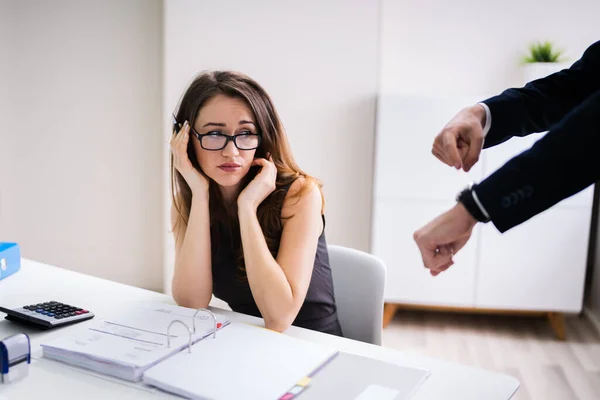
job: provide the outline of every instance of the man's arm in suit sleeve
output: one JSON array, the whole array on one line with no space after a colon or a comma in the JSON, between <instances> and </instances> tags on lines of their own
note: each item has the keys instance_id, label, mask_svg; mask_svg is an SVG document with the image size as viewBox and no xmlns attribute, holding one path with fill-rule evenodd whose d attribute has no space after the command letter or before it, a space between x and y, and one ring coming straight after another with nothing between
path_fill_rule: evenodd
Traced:
<instances>
[{"instance_id":1,"label":"man's arm in suit sleeve","mask_svg":"<svg viewBox=\"0 0 600 400\"><path fill-rule=\"evenodd\" d=\"M488 106L491 116L491 126L485 137L484 148L492 147L505 141L514 136L525 136L532 133L547 131L573 109L583 102L590 95L600 89L600 40L590 46L584 53L582 57L569 68L553 74L547 77L530 82L522 88L512 88L481 102Z\"/></svg>"},{"instance_id":2,"label":"man's arm in suit sleeve","mask_svg":"<svg viewBox=\"0 0 600 400\"><path fill-rule=\"evenodd\" d=\"M600 179L600 158L597 153L600 148L600 90L598 90L557 124L528 150L510 160L506 164L476 186L475 191L479 200L498 230L504 232L549 208L560 201L577 193Z\"/></svg>"}]
</instances>

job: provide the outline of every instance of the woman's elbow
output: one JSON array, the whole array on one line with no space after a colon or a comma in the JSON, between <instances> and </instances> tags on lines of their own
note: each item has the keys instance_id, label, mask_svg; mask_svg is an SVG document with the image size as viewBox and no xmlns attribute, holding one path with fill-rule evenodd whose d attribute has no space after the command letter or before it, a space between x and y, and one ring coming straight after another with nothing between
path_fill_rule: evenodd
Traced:
<instances>
[{"instance_id":1,"label":"woman's elbow","mask_svg":"<svg viewBox=\"0 0 600 400\"><path fill-rule=\"evenodd\" d=\"M297 313L292 314L294 315L284 315L279 317L269 318L264 318L266 328L280 333L285 331L290 328L295 318Z\"/></svg>"},{"instance_id":2,"label":"woman's elbow","mask_svg":"<svg viewBox=\"0 0 600 400\"><path fill-rule=\"evenodd\" d=\"M196 295L195 296L190 294L185 293L179 290L173 290L173 298L177 305L183 307L195 309L202 308L207 308L210 302L211 298L212 297L208 297L208 299L203 299Z\"/></svg>"},{"instance_id":3,"label":"woman's elbow","mask_svg":"<svg viewBox=\"0 0 600 400\"><path fill-rule=\"evenodd\" d=\"M282 321L265 321L265 326L267 329L281 333L287 330L291 325L291 323L289 323Z\"/></svg>"}]
</instances>

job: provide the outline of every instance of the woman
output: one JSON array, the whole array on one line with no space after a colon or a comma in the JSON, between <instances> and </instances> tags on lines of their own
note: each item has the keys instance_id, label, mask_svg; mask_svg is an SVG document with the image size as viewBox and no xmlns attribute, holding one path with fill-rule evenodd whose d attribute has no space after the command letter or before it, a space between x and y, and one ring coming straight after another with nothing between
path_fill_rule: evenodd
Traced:
<instances>
[{"instance_id":1,"label":"woman","mask_svg":"<svg viewBox=\"0 0 600 400\"><path fill-rule=\"evenodd\" d=\"M342 336L342 330L338 321L327 248L324 233L323 200L319 182L299 169L293 158L281 122L269 96L257 82L239 73L218 71L201 73L191 84L185 93L175 117L175 131L170 143L173 198L171 219L176 248L172 290L175 301L181 306L193 308L208 307L212 294L226 302L235 311L264 318L266 328L281 332L293 325Z\"/></svg>"}]
</instances>

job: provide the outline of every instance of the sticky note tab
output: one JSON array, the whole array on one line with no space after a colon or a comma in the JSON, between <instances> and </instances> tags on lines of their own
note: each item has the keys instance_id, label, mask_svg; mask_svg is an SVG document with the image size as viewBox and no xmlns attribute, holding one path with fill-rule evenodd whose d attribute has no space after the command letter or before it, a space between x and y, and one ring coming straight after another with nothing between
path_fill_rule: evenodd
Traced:
<instances>
[{"instance_id":1,"label":"sticky note tab","mask_svg":"<svg viewBox=\"0 0 600 400\"><path fill-rule=\"evenodd\" d=\"M289 394L297 395L302 392L305 388L305 387L297 385L298 386L294 386L293 388L289 390Z\"/></svg>"},{"instance_id":2,"label":"sticky note tab","mask_svg":"<svg viewBox=\"0 0 600 400\"><path fill-rule=\"evenodd\" d=\"M305 377L303 378L295 385L304 387L308 386L311 380L311 378L309 377Z\"/></svg>"},{"instance_id":3,"label":"sticky note tab","mask_svg":"<svg viewBox=\"0 0 600 400\"><path fill-rule=\"evenodd\" d=\"M372 385L368 386L362 393L357 396L354 400L394 400L400 392L397 390L378 385Z\"/></svg>"}]
</instances>

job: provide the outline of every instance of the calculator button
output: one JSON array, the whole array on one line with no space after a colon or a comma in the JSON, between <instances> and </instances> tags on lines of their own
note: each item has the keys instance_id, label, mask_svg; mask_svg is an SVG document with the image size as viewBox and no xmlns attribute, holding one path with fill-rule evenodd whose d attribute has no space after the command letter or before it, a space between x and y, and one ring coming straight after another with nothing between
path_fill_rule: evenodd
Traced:
<instances>
[{"instance_id":1,"label":"calculator button","mask_svg":"<svg viewBox=\"0 0 600 400\"><path fill-rule=\"evenodd\" d=\"M89 313L89 311L87 310L82 310L82 314Z\"/></svg>"}]
</instances>

